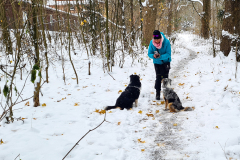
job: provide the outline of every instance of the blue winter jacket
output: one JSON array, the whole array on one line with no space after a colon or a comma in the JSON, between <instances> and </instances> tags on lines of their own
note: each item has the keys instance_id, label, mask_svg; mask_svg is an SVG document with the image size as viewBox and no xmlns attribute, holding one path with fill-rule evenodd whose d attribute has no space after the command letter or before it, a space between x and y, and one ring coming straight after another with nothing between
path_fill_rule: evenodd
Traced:
<instances>
[{"instance_id":1,"label":"blue winter jacket","mask_svg":"<svg viewBox=\"0 0 240 160\"><path fill-rule=\"evenodd\" d=\"M148 54L149 58L153 59L153 63L156 64L162 64L167 62L171 62L171 47L170 42L161 31L161 34L164 38L162 45L162 48L160 49L158 49L154 46L152 42L154 40L151 40L149 46L148 50ZM158 51L159 54L160 52L160 58L154 58L154 51Z\"/></svg>"}]
</instances>

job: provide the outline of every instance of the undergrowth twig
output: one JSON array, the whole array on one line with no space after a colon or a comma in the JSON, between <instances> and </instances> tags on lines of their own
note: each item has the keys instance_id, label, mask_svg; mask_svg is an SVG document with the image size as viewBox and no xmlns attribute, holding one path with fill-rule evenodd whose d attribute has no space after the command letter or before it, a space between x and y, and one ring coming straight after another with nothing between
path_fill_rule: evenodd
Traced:
<instances>
[{"instance_id":1,"label":"undergrowth twig","mask_svg":"<svg viewBox=\"0 0 240 160\"><path fill-rule=\"evenodd\" d=\"M81 140L80 138L79 140L71 149L64 157L62 160L64 160L68 155L78 144L87 134L101 126L106 120L106 111L105 113L104 120L96 127L95 128L90 130L82 137L81 136Z\"/></svg>"},{"instance_id":2,"label":"undergrowth twig","mask_svg":"<svg viewBox=\"0 0 240 160\"><path fill-rule=\"evenodd\" d=\"M111 73L107 72L113 79L114 80L115 80L113 76L109 74Z\"/></svg>"},{"instance_id":3,"label":"undergrowth twig","mask_svg":"<svg viewBox=\"0 0 240 160\"><path fill-rule=\"evenodd\" d=\"M225 149L226 145L226 142L225 145L224 150L223 148L219 142L218 142L222 149L224 153L226 159L228 160L227 156L226 155Z\"/></svg>"},{"instance_id":4,"label":"undergrowth twig","mask_svg":"<svg viewBox=\"0 0 240 160\"><path fill-rule=\"evenodd\" d=\"M20 157L20 154L14 159L15 160L19 157Z\"/></svg>"}]
</instances>

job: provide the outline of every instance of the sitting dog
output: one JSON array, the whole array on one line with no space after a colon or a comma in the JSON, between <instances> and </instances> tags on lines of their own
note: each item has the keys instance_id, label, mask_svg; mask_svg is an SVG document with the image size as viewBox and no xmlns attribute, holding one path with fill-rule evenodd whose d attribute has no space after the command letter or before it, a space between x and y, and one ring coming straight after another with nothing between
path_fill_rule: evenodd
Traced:
<instances>
[{"instance_id":1,"label":"sitting dog","mask_svg":"<svg viewBox=\"0 0 240 160\"><path fill-rule=\"evenodd\" d=\"M171 88L170 89L171 83L172 80L167 78L163 78L165 79L162 79L163 97L165 101L165 110L167 110L167 108L171 111L169 112L185 111L192 111L192 108L190 107L183 107L181 102L178 96L175 91Z\"/></svg>"},{"instance_id":2,"label":"sitting dog","mask_svg":"<svg viewBox=\"0 0 240 160\"><path fill-rule=\"evenodd\" d=\"M134 102L135 102L135 106L136 108L138 104L138 100L140 93L141 86L140 77L137 75L131 75L130 78L130 84L126 87L125 91L123 91L116 101L116 104L113 106L108 106L104 109L107 110L118 108L120 108L122 111L125 107L127 109L131 109Z\"/></svg>"}]
</instances>

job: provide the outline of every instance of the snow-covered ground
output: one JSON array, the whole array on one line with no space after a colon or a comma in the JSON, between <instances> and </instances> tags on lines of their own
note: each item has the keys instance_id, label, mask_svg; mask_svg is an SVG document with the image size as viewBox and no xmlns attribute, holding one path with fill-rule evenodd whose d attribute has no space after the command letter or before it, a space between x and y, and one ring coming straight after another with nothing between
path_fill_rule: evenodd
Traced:
<instances>
[{"instance_id":1,"label":"snow-covered ground","mask_svg":"<svg viewBox=\"0 0 240 160\"><path fill-rule=\"evenodd\" d=\"M240 85L239 80L240 72L238 68L237 79L235 77L236 68L234 52L230 53L229 57L224 57L222 53L218 53L217 57L213 58L210 42L201 39L197 36L185 32L176 35L177 39L172 46L172 57L170 77L173 81L172 86L180 98L184 106L195 107L194 111L174 113L163 111L164 107L163 100L155 101L155 91L154 87L155 75L154 66L148 57L146 48L133 63L131 58L127 58L123 68L114 65L112 73L103 73L101 57L90 57L91 65L91 75L88 75L88 60L85 52L77 51L78 55L72 55L80 83L77 86L74 72L69 61L65 62L66 85L62 79L62 72L61 61L55 61L49 69L50 75L49 83L44 84L41 91L43 95L40 99L41 103L47 106L34 107L31 99L29 107L25 102L14 106L14 117L20 117L25 121L16 121L10 124L0 123L0 160L12 160L16 159L29 160L61 160L77 142L82 137L90 130L95 128L103 121L102 125L87 134L71 152L66 158L70 160L151 160L165 159L172 160L184 159L199 160L211 160L240 159ZM131 110L121 110L115 109L107 112L105 121L103 122L105 114L97 113L107 105L114 105L120 90L124 90L129 81L130 74L140 74L142 86L138 107ZM23 95L23 99L31 97L33 93L33 84L28 79ZM19 86L24 85L24 80L21 81L18 74L15 83ZM1 89L4 85L6 80L3 75L0 82ZM1 94L1 102L5 101L3 94Z\"/></svg>"}]
</instances>

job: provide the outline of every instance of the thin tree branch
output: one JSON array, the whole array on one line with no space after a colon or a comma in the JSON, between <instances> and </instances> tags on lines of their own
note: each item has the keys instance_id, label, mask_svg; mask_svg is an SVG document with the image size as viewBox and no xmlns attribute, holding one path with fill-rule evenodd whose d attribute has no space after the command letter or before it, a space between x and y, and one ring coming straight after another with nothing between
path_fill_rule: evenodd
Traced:
<instances>
[{"instance_id":1,"label":"thin tree branch","mask_svg":"<svg viewBox=\"0 0 240 160\"><path fill-rule=\"evenodd\" d=\"M114 80L115 80L113 76L109 74L111 73L107 72L113 79Z\"/></svg>"},{"instance_id":2,"label":"thin tree branch","mask_svg":"<svg viewBox=\"0 0 240 160\"><path fill-rule=\"evenodd\" d=\"M104 120L96 127L95 128L90 130L77 142L72 148L65 156L62 160L64 160L68 155L78 144L84 137L92 131L96 129L102 125L106 120L106 111L105 113Z\"/></svg>"},{"instance_id":3,"label":"thin tree branch","mask_svg":"<svg viewBox=\"0 0 240 160\"><path fill-rule=\"evenodd\" d=\"M2 120L8 112L10 109L5 110L3 109L4 110L1 116L0 117L0 123ZM35 96L31 96L31 97L25 99L21 101L16 103L16 100L14 104L13 102L13 105L11 107L13 107L13 106L28 100L34 97ZM46 81L45 80L41 86L42 88L43 85ZM24 85L25 85L25 84L24 83ZM21 90L21 92L22 92L22 91ZM10 107L9 107L9 108L10 108Z\"/></svg>"},{"instance_id":4,"label":"thin tree branch","mask_svg":"<svg viewBox=\"0 0 240 160\"><path fill-rule=\"evenodd\" d=\"M226 159L228 160L228 159L225 152L225 147L223 150L223 148L219 142L218 142L222 149L224 153ZM225 142L225 146L226 148L226 144Z\"/></svg>"},{"instance_id":5,"label":"thin tree branch","mask_svg":"<svg viewBox=\"0 0 240 160\"><path fill-rule=\"evenodd\" d=\"M226 144L228 140L225 142L224 150L223 148L219 142L218 142L222 149L224 153L226 159L228 160L225 150Z\"/></svg>"},{"instance_id":6,"label":"thin tree branch","mask_svg":"<svg viewBox=\"0 0 240 160\"><path fill-rule=\"evenodd\" d=\"M14 159L15 160L19 157L20 157L20 154Z\"/></svg>"},{"instance_id":7,"label":"thin tree branch","mask_svg":"<svg viewBox=\"0 0 240 160\"><path fill-rule=\"evenodd\" d=\"M6 74L11 77L11 75L5 71L4 72L3 67L4 66L0 65L0 69Z\"/></svg>"}]
</instances>

